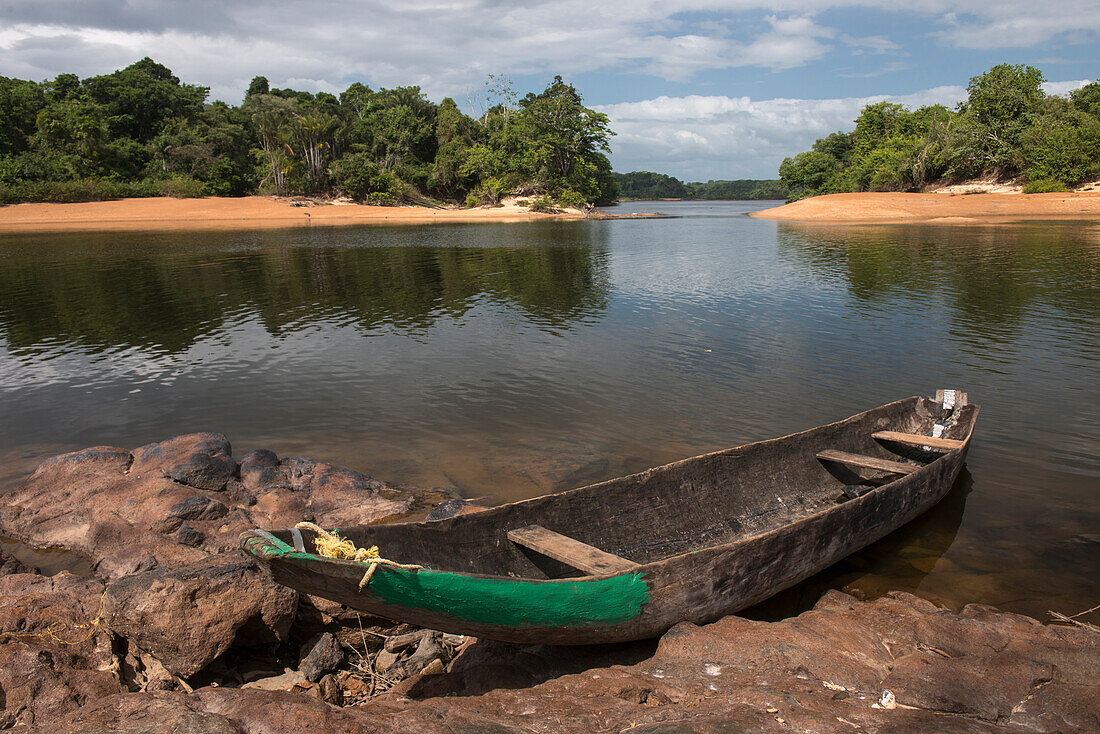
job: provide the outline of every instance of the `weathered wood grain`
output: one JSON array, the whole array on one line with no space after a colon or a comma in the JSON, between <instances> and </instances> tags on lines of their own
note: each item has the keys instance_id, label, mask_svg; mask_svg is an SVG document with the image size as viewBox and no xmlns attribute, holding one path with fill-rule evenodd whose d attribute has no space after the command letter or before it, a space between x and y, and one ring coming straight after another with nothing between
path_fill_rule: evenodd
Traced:
<instances>
[{"instance_id":1,"label":"weathered wood grain","mask_svg":"<svg viewBox=\"0 0 1100 734\"><path fill-rule=\"evenodd\" d=\"M532 525L522 528L514 529L507 532L507 536L511 541L592 575L615 573L634 569L637 564L589 545L536 525Z\"/></svg>"},{"instance_id":2,"label":"weathered wood grain","mask_svg":"<svg viewBox=\"0 0 1100 734\"><path fill-rule=\"evenodd\" d=\"M940 437L925 436L894 431L879 431L873 433L872 437L879 440L894 442L914 446L936 448L934 449L952 450L962 446L963 441L955 439L948 439Z\"/></svg>"},{"instance_id":3,"label":"weathered wood grain","mask_svg":"<svg viewBox=\"0 0 1100 734\"><path fill-rule=\"evenodd\" d=\"M909 474L920 468L919 466L868 456L856 454L831 449L818 452L816 456L820 459L865 468L891 472L898 474Z\"/></svg>"}]
</instances>

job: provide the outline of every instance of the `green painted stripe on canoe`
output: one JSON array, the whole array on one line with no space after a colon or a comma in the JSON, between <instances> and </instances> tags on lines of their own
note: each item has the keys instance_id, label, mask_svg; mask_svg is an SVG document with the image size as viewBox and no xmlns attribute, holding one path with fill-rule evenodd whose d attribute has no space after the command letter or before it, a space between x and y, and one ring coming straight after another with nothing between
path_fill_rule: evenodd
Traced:
<instances>
[{"instance_id":1,"label":"green painted stripe on canoe","mask_svg":"<svg viewBox=\"0 0 1100 734\"><path fill-rule=\"evenodd\" d=\"M383 566L378 568L369 585L361 593L372 596L388 605L435 611L469 622L518 628L551 626L588 627L618 624L635 618L649 599L649 589L642 573L634 572L603 578L536 580L481 576L426 569L412 570ZM346 572L351 582L357 584L368 564L328 559L314 554L298 552L274 536L263 531L251 531L242 536L243 545L250 552L267 561L284 560L326 565Z\"/></svg>"},{"instance_id":2,"label":"green painted stripe on canoe","mask_svg":"<svg viewBox=\"0 0 1100 734\"><path fill-rule=\"evenodd\" d=\"M556 580L544 581L477 576L425 569L416 571L385 567L378 569L364 593L375 595L388 604L433 610L467 621L507 627L542 627L546 626L587 627L622 623L635 618L649 598L648 587L641 573L634 572L600 579Z\"/></svg>"}]
</instances>

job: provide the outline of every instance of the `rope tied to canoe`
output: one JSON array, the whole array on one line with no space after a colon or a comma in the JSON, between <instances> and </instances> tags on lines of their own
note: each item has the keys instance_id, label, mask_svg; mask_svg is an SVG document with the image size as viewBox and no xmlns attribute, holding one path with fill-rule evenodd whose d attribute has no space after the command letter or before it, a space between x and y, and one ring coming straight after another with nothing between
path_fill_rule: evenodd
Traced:
<instances>
[{"instance_id":1,"label":"rope tied to canoe","mask_svg":"<svg viewBox=\"0 0 1100 734\"><path fill-rule=\"evenodd\" d=\"M336 531L330 532L311 522L304 521L296 524L295 528L299 530L308 530L316 533L315 546L318 556L370 564L359 584L360 591L369 584L377 568L382 565L409 570L418 570L424 567L416 564L404 564L381 557L377 545L366 548L357 548L351 540L340 536Z\"/></svg>"}]
</instances>

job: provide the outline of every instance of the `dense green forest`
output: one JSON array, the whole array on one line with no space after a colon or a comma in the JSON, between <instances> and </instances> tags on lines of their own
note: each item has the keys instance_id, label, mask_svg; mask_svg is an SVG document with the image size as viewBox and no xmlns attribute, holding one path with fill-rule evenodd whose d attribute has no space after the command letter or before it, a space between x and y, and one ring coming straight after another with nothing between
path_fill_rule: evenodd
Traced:
<instances>
[{"instance_id":1,"label":"dense green forest","mask_svg":"<svg viewBox=\"0 0 1100 734\"><path fill-rule=\"evenodd\" d=\"M1091 83L1063 97L1044 94L1041 86L1045 78L1040 70L1030 66L1001 64L969 80L967 99L952 110L937 104L914 109L885 101L864 107L852 133L837 132L816 141L810 150L784 160L778 171L792 199L826 193L918 190L939 180L959 181L988 176L1003 179L1023 178L1025 192L1059 191L1100 176L1100 81Z\"/></svg>"},{"instance_id":2,"label":"dense green forest","mask_svg":"<svg viewBox=\"0 0 1100 734\"><path fill-rule=\"evenodd\" d=\"M617 191L608 159L610 131L607 116L585 107L578 91L557 76L542 92L519 97L505 78L489 78L484 113L475 119L462 112L450 97L435 105L415 86L376 90L357 82L339 95L271 88L265 77L255 77L241 106L207 101L208 88L182 82L166 67L146 58L116 72L83 79L69 73L41 83L0 77L0 203L23 201L78 201L131 196L271 195L343 195L374 203L449 201L469 205L494 204L509 193L572 206L614 201Z\"/></svg>"},{"instance_id":3,"label":"dense green forest","mask_svg":"<svg viewBox=\"0 0 1100 734\"><path fill-rule=\"evenodd\" d=\"M637 171L624 174L614 173L622 199L689 199L712 200L741 199L783 199L787 197L786 187L778 180L711 180L707 182L691 182L686 184L677 178L663 174L644 171Z\"/></svg>"}]
</instances>

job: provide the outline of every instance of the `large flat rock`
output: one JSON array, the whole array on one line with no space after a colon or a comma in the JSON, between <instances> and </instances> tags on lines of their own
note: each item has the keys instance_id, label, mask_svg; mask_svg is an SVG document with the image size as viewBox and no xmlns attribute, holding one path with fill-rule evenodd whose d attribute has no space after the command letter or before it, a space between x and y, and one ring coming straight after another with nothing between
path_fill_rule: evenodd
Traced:
<instances>
[{"instance_id":1,"label":"large flat rock","mask_svg":"<svg viewBox=\"0 0 1100 734\"><path fill-rule=\"evenodd\" d=\"M329 527L365 524L400 517L414 507L414 497L358 472L302 458L281 459L269 450L252 451L238 464L224 435L199 432L129 450L113 447L95 447L47 459L18 487L0 500L0 532L34 547L62 550L88 558L97 577L111 581L104 599L104 619L109 628L137 648L136 654L149 654L171 674L186 678L196 673L234 644L271 645L285 640L297 607L297 593L273 582L265 570L238 550L239 534L248 528L284 528L306 519ZM5 556L0 571L30 570Z\"/></svg>"},{"instance_id":2,"label":"large flat rock","mask_svg":"<svg viewBox=\"0 0 1100 734\"><path fill-rule=\"evenodd\" d=\"M32 726L44 718L60 716L101 698L124 691L113 652L112 635L104 626L92 625L97 615L104 586L97 580L83 579L63 572L52 577L21 573L0 576L0 730L15 726Z\"/></svg>"},{"instance_id":3,"label":"large flat rock","mask_svg":"<svg viewBox=\"0 0 1100 734\"><path fill-rule=\"evenodd\" d=\"M194 727L164 730L227 731L422 732L642 732L666 734L696 732L872 732L1015 733L1100 731L1100 700L1096 665L1100 664L1100 635L1080 628L1046 626L1028 618L976 606L954 613L907 594L896 593L870 603L836 592L829 592L813 610L782 622L768 623L730 617L703 627L683 623L668 632L635 663L640 647L582 651L580 663L564 649L479 643L468 646L442 675L426 676L401 689L409 696L386 694L362 706L338 708L297 692L204 688L191 693L114 695L49 723L56 732L143 731L152 715L165 722L195 722ZM894 686L895 708L877 706L887 686Z\"/></svg>"},{"instance_id":4,"label":"large flat rock","mask_svg":"<svg viewBox=\"0 0 1100 734\"><path fill-rule=\"evenodd\" d=\"M115 447L95 447L47 459L23 482L1 500L0 532L35 547L70 551L90 558L97 576L113 578L155 566L173 566L198 562L211 554L235 549L241 531L254 527L282 528L306 519L327 526L343 526L395 519L409 512L414 498L359 472L301 458L280 459L270 451L252 451L238 464L224 435L198 432L129 450Z\"/></svg>"}]
</instances>

